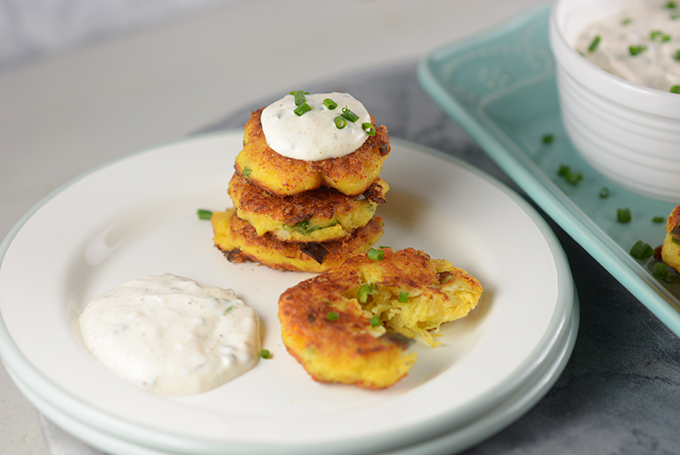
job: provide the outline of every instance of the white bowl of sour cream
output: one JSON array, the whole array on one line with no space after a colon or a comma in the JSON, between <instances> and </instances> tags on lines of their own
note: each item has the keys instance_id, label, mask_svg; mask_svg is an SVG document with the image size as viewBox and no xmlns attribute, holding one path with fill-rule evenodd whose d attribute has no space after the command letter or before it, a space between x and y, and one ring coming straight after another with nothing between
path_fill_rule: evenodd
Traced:
<instances>
[{"instance_id":1,"label":"white bowl of sour cream","mask_svg":"<svg viewBox=\"0 0 680 455\"><path fill-rule=\"evenodd\" d=\"M657 199L680 203L680 1L656 0L557 0L552 9L550 24L550 43L556 62L557 83L563 122L568 135L577 151L590 165L612 181L634 192Z\"/></svg>"}]
</instances>

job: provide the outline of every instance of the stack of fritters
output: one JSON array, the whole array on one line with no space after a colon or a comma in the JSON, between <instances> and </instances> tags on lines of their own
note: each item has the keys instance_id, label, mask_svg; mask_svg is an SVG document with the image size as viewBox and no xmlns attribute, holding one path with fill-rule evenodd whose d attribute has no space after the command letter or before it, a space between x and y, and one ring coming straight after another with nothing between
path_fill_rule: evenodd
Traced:
<instances>
[{"instance_id":1,"label":"stack of fritters","mask_svg":"<svg viewBox=\"0 0 680 455\"><path fill-rule=\"evenodd\" d=\"M235 160L235 172L229 184L228 192L235 207L213 215L214 243L231 262L255 261L272 268L297 271L321 272L337 266L354 253L367 251L382 235L382 219L374 214L378 204L385 202L385 194L390 187L380 177L383 163L390 151L389 138L385 127L381 126L354 152L341 157L312 161L293 159L281 155L268 146L260 120L263 109L253 112L244 129L244 147Z\"/></svg>"}]
</instances>

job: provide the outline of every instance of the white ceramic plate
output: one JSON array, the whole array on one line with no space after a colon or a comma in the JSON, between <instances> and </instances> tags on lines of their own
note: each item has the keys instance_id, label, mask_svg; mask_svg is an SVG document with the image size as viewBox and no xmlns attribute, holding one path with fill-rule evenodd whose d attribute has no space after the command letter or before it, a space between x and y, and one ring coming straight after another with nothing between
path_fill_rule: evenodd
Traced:
<instances>
[{"instance_id":1,"label":"white ceramic plate","mask_svg":"<svg viewBox=\"0 0 680 455\"><path fill-rule=\"evenodd\" d=\"M443 326L443 345L435 349L415 345L420 357L408 376L394 387L379 392L317 383L284 351L277 316L277 300L282 291L311 275L276 271L252 264L229 264L212 245L210 223L196 218L197 208L220 210L231 204L225 192L242 139L240 131L200 137L134 155L95 170L66 185L25 217L2 244L0 272L0 352L8 370L39 409L52 409L51 418L91 444L116 453L125 443L152 451L218 453L228 450L255 453L369 453L417 443L464 427L518 394L558 347L575 305L573 285L564 254L540 216L510 190L466 165L397 139L382 175L391 186L387 201L377 212L385 218L385 233L379 244L400 248L414 246L437 258L445 258L477 277L485 288L480 306L465 319ZM81 342L76 318L91 298L129 279L165 272L186 276L207 284L232 288L259 313L265 328L264 345L275 358L261 361L253 371L217 389L198 396L171 399L152 396L117 379L94 360Z\"/></svg>"}]
</instances>

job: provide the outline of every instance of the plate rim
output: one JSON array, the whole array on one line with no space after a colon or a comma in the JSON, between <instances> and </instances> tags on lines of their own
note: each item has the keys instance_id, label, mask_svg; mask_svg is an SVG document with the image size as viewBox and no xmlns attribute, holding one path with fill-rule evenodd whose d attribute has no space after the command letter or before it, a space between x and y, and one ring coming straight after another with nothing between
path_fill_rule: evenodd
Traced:
<instances>
[{"instance_id":1,"label":"plate rim","mask_svg":"<svg viewBox=\"0 0 680 455\"><path fill-rule=\"evenodd\" d=\"M450 156L432 148L397 138L390 139L402 145L442 159L482 178L512 200L529 217L547 243L553 259L558 277L558 305L565 311L578 303L566 256L554 234L545 221L531 205L504 184L466 162ZM70 180L52 192L24 215L0 244L0 271L6 253L14 238L30 217L54 197L79 180L100 169L120 161L148 151L192 141L227 135L243 135L239 130L230 130L192 136L123 156L93 168ZM14 343L0 313L0 356L15 374L20 374L22 369L26 370L33 381L37 381L39 385L52 389L51 395L61 393L66 401L76 402L77 407L84 407L87 411L102 414L100 410L92 408L45 378L35 367L22 358L19 348ZM539 353L537 358L527 359L522 365L532 363L531 367L523 371L517 371L511 376L516 384L511 390L520 388L531 371L538 367L548 354L560 332L564 327L564 320L558 321L554 312L550 325L552 333L547 332L539 343L543 352ZM441 425L435 430L423 431L428 422L422 422L408 429L414 434L422 434L421 441L445 430ZM343 447L344 450L364 451L368 442L375 444L372 440L386 435L355 438L351 447ZM252 451L263 449L271 453L272 449L287 448L280 445L259 445L247 444L243 447L228 443L229 448ZM304 444L304 450L314 453L326 443ZM120 422L119 418L108 416L110 423L122 423L124 427L139 427L131 422ZM161 434L162 439L168 440L168 434L147 428L142 428L142 433L156 432ZM486 406L487 410L495 404L493 398L498 401L501 397L490 397ZM224 442L211 441L211 445L215 445L224 450ZM185 442L194 438L180 437ZM127 435L129 428L122 428L123 432ZM531 358L539 349L534 347ZM388 431L387 436L391 435L395 431ZM16 365L20 367L17 373Z\"/></svg>"}]
</instances>

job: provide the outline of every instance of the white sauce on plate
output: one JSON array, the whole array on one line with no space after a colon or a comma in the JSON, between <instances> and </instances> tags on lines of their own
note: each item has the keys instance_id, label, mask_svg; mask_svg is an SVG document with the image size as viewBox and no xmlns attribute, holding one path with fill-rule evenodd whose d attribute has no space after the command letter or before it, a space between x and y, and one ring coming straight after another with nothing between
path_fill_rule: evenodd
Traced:
<instances>
[{"instance_id":1,"label":"white sauce on plate","mask_svg":"<svg viewBox=\"0 0 680 455\"><path fill-rule=\"evenodd\" d=\"M671 8L667 7L668 1L629 1L603 18L592 23L580 33L574 47L591 62L609 72L625 80L644 86L664 91L670 91L671 87L680 84L680 62L678 53L680 49L680 2L676 2L678 6ZM630 47L641 46L637 55L632 55ZM600 42L594 43L598 36Z\"/></svg>"},{"instance_id":2,"label":"white sauce on plate","mask_svg":"<svg viewBox=\"0 0 680 455\"><path fill-rule=\"evenodd\" d=\"M261 117L262 126L268 146L279 154L290 158L308 161L314 161L345 156L353 152L362 145L368 136L361 124L371 122L370 116L364 105L347 93L332 92L323 94L310 94L304 96L311 109L300 116L294 113L296 106L294 96L290 94L266 107L263 111ZM342 109L346 107L360 118L354 122L346 120L346 126L341 129L337 128L334 119L342 114ZM338 106L334 109L328 109L323 103L326 98L332 99Z\"/></svg>"},{"instance_id":3,"label":"white sauce on plate","mask_svg":"<svg viewBox=\"0 0 680 455\"><path fill-rule=\"evenodd\" d=\"M150 276L125 283L93 300L80 316L80 328L86 346L99 361L116 375L134 385L157 395L174 396L197 394L213 389L253 368L259 359L261 347L258 317L254 310L236 297L234 291L204 286L191 280L170 274Z\"/></svg>"}]
</instances>

